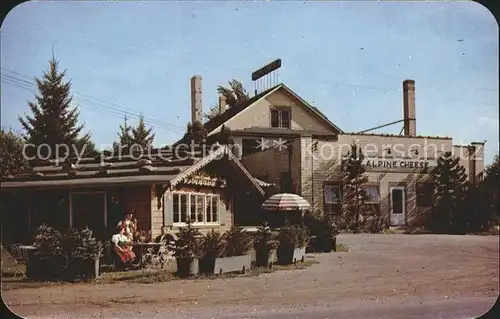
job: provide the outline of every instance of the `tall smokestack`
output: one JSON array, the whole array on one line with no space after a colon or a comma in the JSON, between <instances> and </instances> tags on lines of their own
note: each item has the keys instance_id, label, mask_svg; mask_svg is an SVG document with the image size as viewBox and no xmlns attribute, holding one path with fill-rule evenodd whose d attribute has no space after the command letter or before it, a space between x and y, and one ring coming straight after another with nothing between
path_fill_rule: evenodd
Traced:
<instances>
[{"instance_id":1,"label":"tall smokestack","mask_svg":"<svg viewBox=\"0 0 500 319\"><path fill-rule=\"evenodd\" d=\"M416 129L415 94L415 80L405 80L403 83L403 96L404 118L404 136L416 136Z\"/></svg>"},{"instance_id":2,"label":"tall smokestack","mask_svg":"<svg viewBox=\"0 0 500 319\"><path fill-rule=\"evenodd\" d=\"M195 123L197 121L201 123L202 121L202 110L203 112L202 103L202 79L201 75L196 75L191 78L191 123Z\"/></svg>"},{"instance_id":3,"label":"tall smokestack","mask_svg":"<svg viewBox=\"0 0 500 319\"><path fill-rule=\"evenodd\" d=\"M225 111L227 106L226 102L226 98L223 94L219 95L219 114L221 114Z\"/></svg>"}]
</instances>

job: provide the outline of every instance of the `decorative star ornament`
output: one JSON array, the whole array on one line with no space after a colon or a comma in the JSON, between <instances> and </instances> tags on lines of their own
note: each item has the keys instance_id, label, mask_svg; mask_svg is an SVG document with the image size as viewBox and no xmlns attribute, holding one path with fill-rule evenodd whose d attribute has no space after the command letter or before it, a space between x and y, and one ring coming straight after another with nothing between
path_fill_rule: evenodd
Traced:
<instances>
[{"instance_id":1,"label":"decorative star ornament","mask_svg":"<svg viewBox=\"0 0 500 319\"><path fill-rule=\"evenodd\" d=\"M287 149L287 144L286 146L287 140L283 140L281 137L277 140L274 140L274 147L281 151L283 149Z\"/></svg>"},{"instance_id":2,"label":"decorative star ornament","mask_svg":"<svg viewBox=\"0 0 500 319\"><path fill-rule=\"evenodd\" d=\"M269 147L268 142L269 144L269 140L262 138L260 140L256 140L257 144L257 146L255 148L262 150L268 149Z\"/></svg>"}]
</instances>

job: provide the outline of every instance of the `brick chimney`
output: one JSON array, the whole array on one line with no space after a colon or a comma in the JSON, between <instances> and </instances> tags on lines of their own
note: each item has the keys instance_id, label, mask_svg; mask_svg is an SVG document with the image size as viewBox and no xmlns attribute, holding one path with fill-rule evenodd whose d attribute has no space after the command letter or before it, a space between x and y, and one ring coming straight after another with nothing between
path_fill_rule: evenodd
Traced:
<instances>
[{"instance_id":1,"label":"brick chimney","mask_svg":"<svg viewBox=\"0 0 500 319\"><path fill-rule=\"evenodd\" d=\"M219 114L223 114L221 113L225 112L227 106L226 102L226 98L223 94L219 95Z\"/></svg>"},{"instance_id":2,"label":"brick chimney","mask_svg":"<svg viewBox=\"0 0 500 319\"><path fill-rule=\"evenodd\" d=\"M416 125L415 102L415 80L405 80L403 83L403 100L404 122L404 136L416 136Z\"/></svg>"},{"instance_id":3,"label":"brick chimney","mask_svg":"<svg viewBox=\"0 0 500 319\"><path fill-rule=\"evenodd\" d=\"M202 114L203 110L202 105L202 78L200 75L196 75L191 78L191 123L198 121L202 124Z\"/></svg>"}]
</instances>

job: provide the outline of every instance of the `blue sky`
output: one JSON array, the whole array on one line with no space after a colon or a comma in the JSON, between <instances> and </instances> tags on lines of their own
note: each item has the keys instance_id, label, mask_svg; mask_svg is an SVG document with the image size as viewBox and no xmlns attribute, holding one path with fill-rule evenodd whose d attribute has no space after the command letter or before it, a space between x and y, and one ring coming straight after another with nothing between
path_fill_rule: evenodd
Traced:
<instances>
[{"instance_id":1,"label":"blue sky","mask_svg":"<svg viewBox=\"0 0 500 319\"><path fill-rule=\"evenodd\" d=\"M190 77L195 74L203 75L203 103L205 110L217 101L216 87L234 78L242 80L248 90L253 91L251 72L278 57L284 62L279 72L279 80L324 112L331 120L345 131L353 132L402 119L402 81L409 78L416 81L417 134L453 137L456 144L486 140L487 163L498 151L498 26L492 14L479 4L471 2L409 2L403 3L371 2L239 2L235 1L155 2L37 2L22 3L7 15L1 27L1 125L21 130L17 115L28 111L27 102L34 99L33 77L42 75L54 51L72 84L75 102L80 108L81 118L97 145L111 143L115 139L125 111L129 111L130 122L135 123L139 112L145 115L146 121L157 133L155 144L159 146L173 142L183 134L190 117ZM402 125L395 125L375 132L399 134Z\"/></svg>"}]
</instances>

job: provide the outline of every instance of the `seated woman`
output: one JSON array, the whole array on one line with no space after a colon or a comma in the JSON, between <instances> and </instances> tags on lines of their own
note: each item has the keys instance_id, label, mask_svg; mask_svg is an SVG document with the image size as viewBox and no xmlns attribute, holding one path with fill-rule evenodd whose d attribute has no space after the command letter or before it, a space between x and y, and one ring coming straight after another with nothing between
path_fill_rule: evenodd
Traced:
<instances>
[{"instance_id":1,"label":"seated woman","mask_svg":"<svg viewBox=\"0 0 500 319\"><path fill-rule=\"evenodd\" d=\"M136 257L135 253L132 251L132 247L130 246L121 246L120 244L129 242L129 238L125 235L125 229L121 227L119 227L119 231L117 234L113 235L111 241L113 245L114 250L120 258L121 261L125 264L132 262Z\"/></svg>"}]
</instances>

